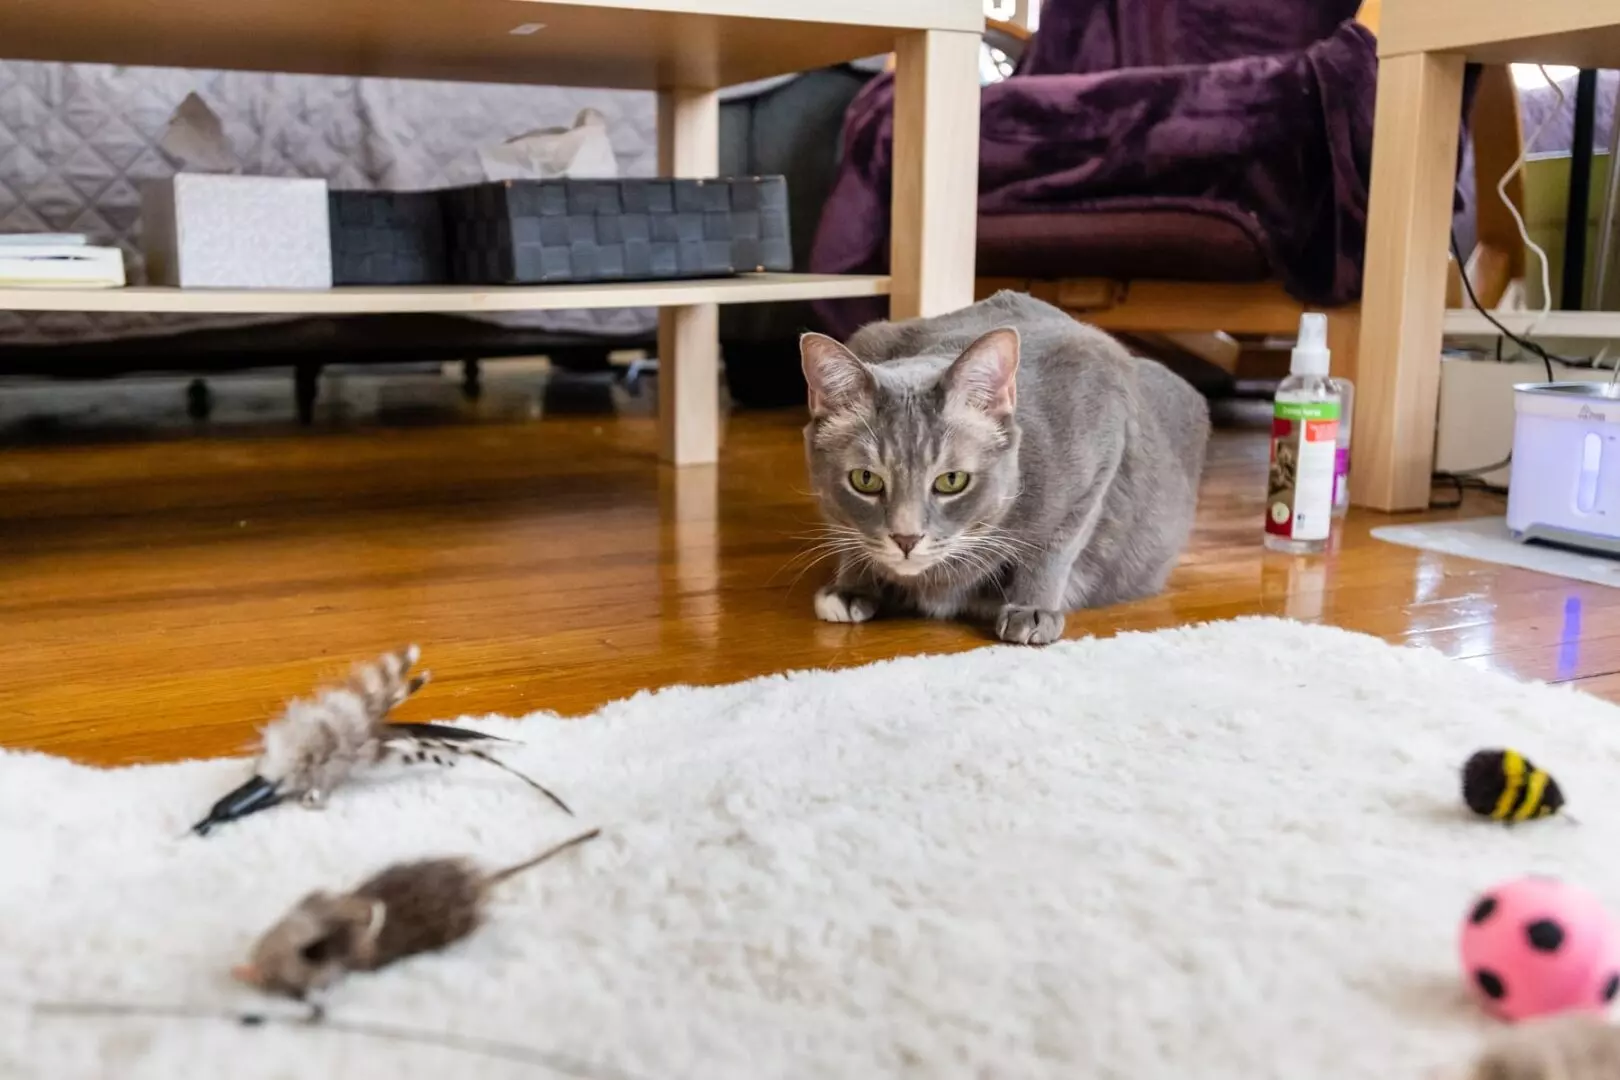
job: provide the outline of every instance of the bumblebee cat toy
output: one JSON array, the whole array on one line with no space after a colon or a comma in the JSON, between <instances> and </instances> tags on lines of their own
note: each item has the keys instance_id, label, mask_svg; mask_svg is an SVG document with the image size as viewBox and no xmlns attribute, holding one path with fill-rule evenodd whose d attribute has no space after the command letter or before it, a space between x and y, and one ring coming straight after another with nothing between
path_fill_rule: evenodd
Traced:
<instances>
[{"instance_id":1,"label":"bumblebee cat toy","mask_svg":"<svg viewBox=\"0 0 1620 1080\"><path fill-rule=\"evenodd\" d=\"M1465 803L1477 815L1509 825L1558 814L1565 805L1565 798L1558 783L1547 771L1536 766L1526 757L1512 749L1484 749L1473 754L1462 768L1462 792Z\"/></svg>"}]
</instances>

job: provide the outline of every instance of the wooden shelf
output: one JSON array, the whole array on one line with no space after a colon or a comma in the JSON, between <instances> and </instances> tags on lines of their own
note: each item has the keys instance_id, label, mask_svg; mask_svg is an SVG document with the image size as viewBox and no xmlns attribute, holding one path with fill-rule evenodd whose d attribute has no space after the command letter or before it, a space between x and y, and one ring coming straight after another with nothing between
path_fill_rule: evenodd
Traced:
<instances>
[{"instance_id":1,"label":"wooden shelf","mask_svg":"<svg viewBox=\"0 0 1620 1080\"><path fill-rule=\"evenodd\" d=\"M1592 339L1620 338L1620 311L1553 311L1536 328L1535 337L1540 338L1579 338ZM1444 323L1444 334L1496 337L1500 331L1474 309L1453 309L1446 312ZM1493 317L1514 333L1523 335L1536 320L1539 312L1493 312Z\"/></svg>"},{"instance_id":2,"label":"wooden shelf","mask_svg":"<svg viewBox=\"0 0 1620 1080\"><path fill-rule=\"evenodd\" d=\"M0 310L29 311L128 312L220 314L316 314L483 313L547 310L658 307L880 296L889 294L890 280L887 276L763 273L728 278L653 282L494 287L473 286L341 287L328 290L192 289L133 287L114 289L0 288Z\"/></svg>"},{"instance_id":3,"label":"wooden shelf","mask_svg":"<svg viewBox=\"0 0 1620 1080\"><path fill-rule=\"evenodd\" d=\"M889 52L906 32L937 29L977 34L984 28L981 0L603 0L276 0L242 3L195 0L10 0L0 5L0 47L6 58L625 88L716 88L774 75L794 73Z\"/></svg>"},{"instance_id":4,"label":"wooden shelf","mask_svg":"<svg viewBox=\"0 0 1620 1080\"><path fill-rule=\"evenodd\" d=\"M1421 53L1463 53L1469 61L1488 63L1528 62L1599 68L1612 65L1620 47L1620 0L1539 0L1535 4L1514 0L1407 0L1389 4L1384 10L1377 36L1380 58Z\"/></svg>"}]
</instances>

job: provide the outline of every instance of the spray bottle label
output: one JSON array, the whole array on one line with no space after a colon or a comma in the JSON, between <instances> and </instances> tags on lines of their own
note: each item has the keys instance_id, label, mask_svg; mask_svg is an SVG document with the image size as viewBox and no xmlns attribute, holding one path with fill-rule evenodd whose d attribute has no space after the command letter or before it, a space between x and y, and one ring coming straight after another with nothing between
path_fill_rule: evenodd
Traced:
<instances>
[{"instance_id":1,"label":"spray bottle label","mask_svg":"<svg viewBox=\"0 0 1620 1080\"><path fill-rule=\"evenodd\" d=\"M1337 401L1275 402L1274 409L1265 529L1270 534L1296 540L1321 540L1329 537L1334 494L1340 405Z\"/></svg>"}]
</instances>

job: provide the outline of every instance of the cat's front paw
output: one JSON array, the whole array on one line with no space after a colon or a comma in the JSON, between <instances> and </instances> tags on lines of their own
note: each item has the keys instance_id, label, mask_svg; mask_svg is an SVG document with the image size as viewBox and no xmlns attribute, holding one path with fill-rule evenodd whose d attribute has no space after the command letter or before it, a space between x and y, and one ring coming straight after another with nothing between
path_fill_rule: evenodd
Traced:
<instances>
[{"instance_id":1,"label":"cat's front paw","mask_svg":"<svg viewBox=\"0 0 1620 1080\"><path fill-rule=\"evenodd\" d=\"M1027 606L1008 604L1002 607L996 623L996 634L1000 640L1014 644L1047 645L1061 638L1066 619L1062 612L1046 610Z\"/></svg>"},{"instance_id":2,"label":"cat's front paw","mask_svg":"<svg viewBox=\"0 0 1620 1080\"><path fill-rule=\"evenodd\" d=\"M877 611L877 602L873 597L842 591L833 586L825 586L817 591L814 600L814 611L820 620L837 623L861 623L872 619Z\"/></svg>"}]
</instances>

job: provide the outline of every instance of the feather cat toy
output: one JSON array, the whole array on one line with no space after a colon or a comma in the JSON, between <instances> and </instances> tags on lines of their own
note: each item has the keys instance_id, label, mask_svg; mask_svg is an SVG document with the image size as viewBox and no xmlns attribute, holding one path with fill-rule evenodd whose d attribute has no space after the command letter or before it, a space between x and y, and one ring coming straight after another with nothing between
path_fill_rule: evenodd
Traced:
<instances>
[{"instance_id":1,"label":"feather cat toy","mask_svg":"<svg viewBox=\"0 0 1620 1080\"><path fill-rule=\"evenodd\" d=\"M281 716L262 731L254 776L218 801L192 830L199 835L296 796L308 808L321 808L331 792L358 771L388 763L432 763L453 767L461 757L473 757L517 776L571 816L573 811L553 792L498 760L480 744L510 742L478 731L433 723L390 723L387 715L429 681L428 671L410 674L421 652L415 644L356 667L346 683L319 691L314 698L291 700Z\"/></svg>"}]
</instances>

